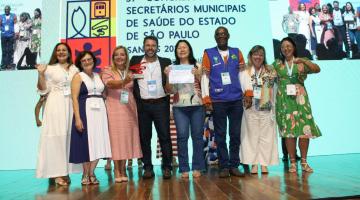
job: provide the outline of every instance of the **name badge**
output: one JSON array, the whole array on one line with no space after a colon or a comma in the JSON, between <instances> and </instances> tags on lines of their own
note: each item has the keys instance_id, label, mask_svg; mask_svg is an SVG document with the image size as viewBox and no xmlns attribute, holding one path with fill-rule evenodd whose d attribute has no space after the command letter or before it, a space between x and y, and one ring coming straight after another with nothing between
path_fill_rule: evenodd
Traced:
<instances>
[{"instance_id":1,"label":"name badge","mask_svg":"<svg viewBox=\"0 0 360 200\"><path fill-rule=\"evenodd\" d=\"M259 86L263 85L262 79L260 78L258 78L257 81L257 85Z\"/></svg>"},{"instance_id":2,"label":"name badge","mask_svg":"<svg viewBox=\"0 0 360 200\"><path fill-rule=\"evenodd\" d=\"M4 29L5 27L5 31L9 31L9 25L5 25Z\"/></svg>"},{"instance_id":3,"label":"name badge","mask_svg":"<svg viewBox=\"0 0 360 200\"><path fill-rule=\"evenodd\" d=\"M230 77L229 72L223 72L222 74L221 72L222 83L223 85L227 85L231 84L231 80Z\"/></svg>"},{"instance_id":4,"label":"name badge","mask_svg":"<svg viewBox=\"0 0 360 200\"><path fill-rule=\"evenodd\" d=\"M296 86L293 84L290 84L286 85L287 96L288 95L295 96L296 94Z\"/></svg>"},{"instance_id":5,"label":"name badge","mask_svg":"<svg viewBox=\"0 0 360 200\"><path fill-rule=\"evenodd\" d=\"M100 109L100 100L102 99L98 98L95 98L97 99L92 99L92 102L90 104L91 109Z\"/></svg>"},{"instance_id":6,"label":"name badge","mask_svg":"<svg viewBox=\"0 0 360 200\"><path fill-rule=\"evenodd\" d=\"M254 87L253 92L253 93L255 99L260 99L261 97L261 87Z\"/></svg>"},{"instance_id":7,"label":"name badge","mask_svg":"<svg viewBox=\"0 0 360 200\"><path fill-rule=\"evenodd\" d=\"M156 80L149 80L151 81L147 81L148 91L148 92L150 96L156 96L157 94L157 89Z\"/></svg>"},{"instance_id":8,"label":"name badge","mask_svg":"<svg viewBox=\"0 0 360 200\"><path fill-rule=\"evenodd\" d=\"M120 101L122 104L128 104L129 99L129 95L128 91L124 90L121 90Z\"/></svg>"},{"instance_id":9,"label":"name badge","mask_svg":"<svg viewBox=\"0 0 360 200\"><path fill-rule=\"evenodd\" d=\"M69 96L71 94L71 90L69 86L65 86L63 89L63 95L65 96Z\"/></svg>"}]
</instances>

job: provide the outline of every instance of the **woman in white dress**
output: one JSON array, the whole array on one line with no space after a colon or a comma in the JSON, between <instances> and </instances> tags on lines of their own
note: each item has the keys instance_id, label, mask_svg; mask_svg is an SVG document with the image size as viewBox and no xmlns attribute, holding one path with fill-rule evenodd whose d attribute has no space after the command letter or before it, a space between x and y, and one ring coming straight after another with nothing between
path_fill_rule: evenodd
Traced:
<instances>
[{"instance_id":1,"label":"woman in white dress","mask_svg":"<svg viewBox=\"0 0 360 200\"><path fill-rule=\"evenodd\" d=\"M306 38L307 43L306 44L306 49L310 51L311 51L310 46L310 33L309 18L310 16L306 9L306 5L304 3L300 3L298 7L298 11L293 12L296 14L297 14L299 22L299 27L298 34L301 34L305 36Z\"/></svg>"},{"instance_id":2,"label":"woman in white dress","mask_svg":"<svg viewBox=\"0 0 360 200\"><path fill-rule=\"evenodd\" d=\"M86 51L79 53L74 63L79 69L80 73L74 75L71 86L74 115L71 133L70 156L70 163L83 163L83 170L82 185L95 184L100 184L95 175L94 171L100 158L111 158L111 151L108 128L108 121L106 109L102 94L104 90L104 85L98 73L93 72L94 67L95 69L96 58L90 51Z\"/></svg>"},{"instance_id":3,"label":"woman in white dress","mask_svg":"<svg viewBox=\"0 0 360 200\"><path fill-rule=\"evenodd\" d=\"M77 165L69 164L70 135L73 112L71 100L71 96L70 83L73 77L78 71L78 70L72 63L70 47L64 43L58 43L55 47L48 65L37 65L38 77L37 87L41 95L47 94L47 99L43 115L43 120L40 138L36 175L37 178L55 178L55 183L59 185L69 185L69 180L65 177L72 173L81 171L81 165Z\"/></svg>"},{"instance_id":4,"label":"woman in white dress","mask_svg":"<svg viewBox=\"0 0 360 200\"><path fill-rule=\"evenodd\" d=\"M268 165L276 165L279 163L276 131L276 126L274 114L274 87L276 76L276 72L274 68L266 64L265 53L264 47L257 45L250 50L248 57L249 63L245 70L240 73L240 80L244 96L244 107L245 107L242 119L241 134L241 140L240 153L241 163L245 164L252 165L251 173L256 174L258 171L258 164L260 164L262 173L268 173Z\"/></svg>"}]
</instances>

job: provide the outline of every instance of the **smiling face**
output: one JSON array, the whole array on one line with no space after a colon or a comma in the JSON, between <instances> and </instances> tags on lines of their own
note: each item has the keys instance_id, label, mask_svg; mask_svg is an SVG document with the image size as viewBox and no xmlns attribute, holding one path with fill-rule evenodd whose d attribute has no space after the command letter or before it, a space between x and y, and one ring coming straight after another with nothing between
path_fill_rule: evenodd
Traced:
<instances>
[{"instance_id":1,"label":"smiling face","mask_svg":"<svg viewBox=\"0 0 360 200\"><path fill-rule=\"evenodd\" d=\"M118 69L124 70L126 68L127 60L128 60L125 50L122 48L118 48L120 49L115 50L113 57L113 62Z\"/></svg>"},{"instance_id":2,"label":"smiling face","mask_svg":"<svg viewBox=\"0 0 360 200\"><path fill-rule=\"evenodd\" d=\"M180 42L178 45L177 49L176 50L177 55L180 60L183 59L187 59L189 58L190 50L189 46L184 42Z\"/></svg>"},{"instance_id":3,"label":"smiling face","mask_svg":"<svg viewBox=\"0 0 360 200\"><path fill-rule=\"evenodd\" d=\"M156 57L156 56L158 45L156 41L151 39L147 39L144 43L144 48L145 56L149 58L152 58Z\"/></svg>"},{"instance_id":4,"label":"smiling face","mask_svg":"<svg viewBox=\"0 0 360 200\"><path fill-rule=\"evenodd\" d=\"M262 65L264 64L265 54L264 56L264 51L261 49L260 49L256 51L251 55L251 61L255 68L259 69L261 66Z\"/></svg>"},{"instance_id":5,"label":"smiling face","mask_svg":"<svg viewBox=\"0 0 360 200\"><path fill-rule=\"evenodd\" d=\"M302 11L306 11L306 5L304 3L300 3L302 4L299 4L299 10Z\"/></svg>"},{"instance_id":6,"label":"smiling face","mask_svg":"<svg viewBox=\"0 0 360 200\"><path fill-rule=\"evenodd\" d=\"M328 14L328 9L327 5L323 5L322 8L322 12L326 14L327 12Z\"/></svg>"},{"instance_id":7,"label":"smiling face","mask_svg":"<svg viewBox=\"0 0 360 200\"><path fill-rule=\"evenodd\" d=\"M66 46L62 44L61 44L57 46L56 51L56 57L58 62L62 64L62 63L66 63L69 56L69 52Z\"/></svg>"},{"instance_id":8,"label":"smiling face","mask_svg":"<svg viewBox=\"0 0 360 200\"><path fill-rule=\"evenodd\" d=\"M292 43L286 40L284 40L281 45L281 51L282 55L286 58L292 58L294 55L295 48Z\"/></svg>"},{"instance_id":9,"label":"smiling face","mask_svg":"<svg viewBox=\"0 0 360 200\"><path fill-rule=\"evenodd\" d=\"M82 69L83 69L83 71L89 74L93 71L94 65L94 61L91 55L89 54L85 54L85 56L80 60Z\"/></svg>"},{"instance_id":10,"label":"smiling face","mask_svg":"<svg viewBox=\"0 0 360 200\"><path fill-rule=\"evenodd\" d=\"M347 11L351 11L352 10L352 6L349 2L347 3L346 4L346 9Z\"/></svg>"},{"instance_id":11,"label":"smiling face","mask_svg":"<svg viewBox=\"0 0 360 200\"><path fill-rule=\"evenodd\" d=\"M215 38L218 48L222 50L226 50L228 47L228 41L230 36L227 30L228 29L226 29L222 27L218 28L215 32Z\"/></svg>"}]
</instances>

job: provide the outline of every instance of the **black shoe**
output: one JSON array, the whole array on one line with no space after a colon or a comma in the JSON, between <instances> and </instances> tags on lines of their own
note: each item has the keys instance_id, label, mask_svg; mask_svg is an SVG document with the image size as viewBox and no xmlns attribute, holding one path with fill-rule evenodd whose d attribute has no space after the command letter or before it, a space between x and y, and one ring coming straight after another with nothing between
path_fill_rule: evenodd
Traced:
<instances>
[{"instance_id":1,"label":"black shoe","mask_svg":"<svg viewBox=\"0 0 360 200\"><path fill-rule=\"evenodd\" d=\"M142 179L149 179L153 178L155 174L154 174L153 170L145 170L142 177L144 178Z\"/></svg>"},{"instance_id":2,"label":"black shoe","mask_svg":"<svg viewBox=\"0 0 360 200\"><path fill-rule=\"evenodd\" d=\"M243 177L246 175L237 168L231 168L229 171L230 175L233 176L239 177Z\"/></svg>"},{"instance_id":3,"label":"black shoe","mask_svg":"<svg viewBox=\"0 0 360 200\"><path fill-rule=\"evenodd\" d=\"M282 161L287 162L289 161L288 155L284 155L282 159Z\"/></svg>"},{"instance_id":4,"label":"black shoe","mask_svg":"<svg viewBox=\"0 0 360 200\"><path fill-rule=\"evenodd\" d=\"M226 178L230 176L229 169L221 169L219 173L219 177L222 178Z\"/></svg>"},{"instance_id":5,"label":"black shoe","mask_svg":"<svg viewBox=\"0 0 360 200\"><path fill-rule=\"evenodd\" d=\"M170 179L171 177L171 170L169 169L164 169L163 172L163 178L166 179Z\"/></svg>"}]
</instances>

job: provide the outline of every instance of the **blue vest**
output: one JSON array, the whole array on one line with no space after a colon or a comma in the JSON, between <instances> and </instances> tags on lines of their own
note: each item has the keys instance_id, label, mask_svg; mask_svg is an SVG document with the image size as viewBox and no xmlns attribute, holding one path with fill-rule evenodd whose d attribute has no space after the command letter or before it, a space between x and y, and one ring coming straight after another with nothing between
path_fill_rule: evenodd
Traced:
<instances>
[{"instance_id":1,"label":"blue vest","mask_svg":"<svg viewBox=\"0 0 360 200\"><path fill-rule=\"evenodd\" d=\"M15 14L11 13L10 12L10 16L9 20L6 20L6 16L5 14L1 15L1 37L14 37L14 22ZM5 26L8 26L8 30L6 32L5 30Z\"/></svg>"},{"instance_id":2,"label":"blue vest","mask_svg":"<svg viewBox=\"0 0 360 200\"><path fill-rule=\"evenodd\" d=\"M210 96L212 100L219 101L234 101L242 99L242 90L240 85L239 74L239 48L229 48L229 54L228 59L226 65L216 46L213 48L207 49L205 50L207 54L210 61L210 78L209 76L210 84ZM223 85L222 82L221 73L225 72L229 72L231 81L231 84Z\"/></svg>"}]
</instances>

